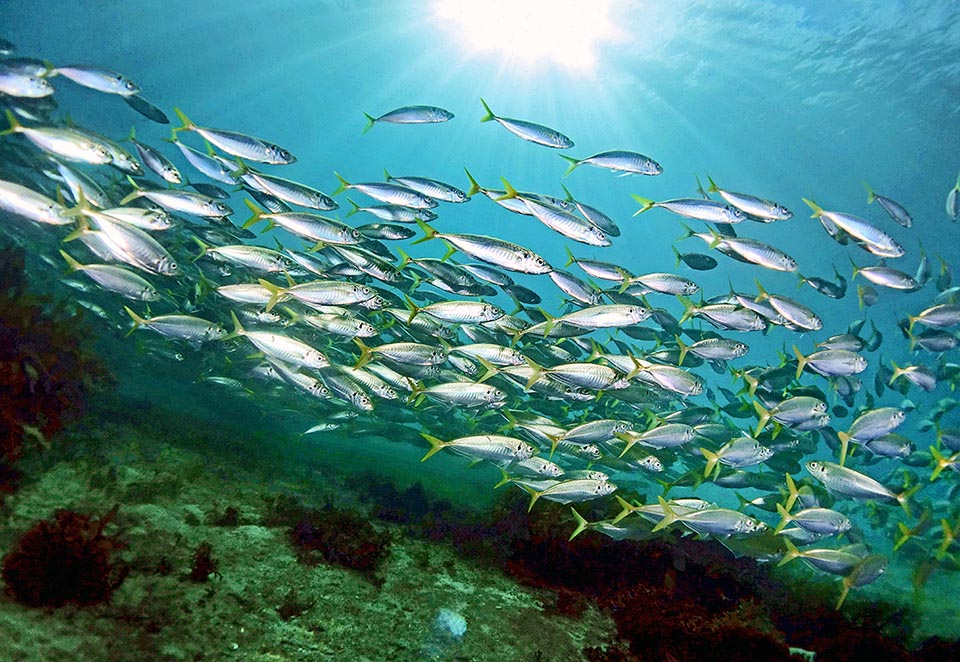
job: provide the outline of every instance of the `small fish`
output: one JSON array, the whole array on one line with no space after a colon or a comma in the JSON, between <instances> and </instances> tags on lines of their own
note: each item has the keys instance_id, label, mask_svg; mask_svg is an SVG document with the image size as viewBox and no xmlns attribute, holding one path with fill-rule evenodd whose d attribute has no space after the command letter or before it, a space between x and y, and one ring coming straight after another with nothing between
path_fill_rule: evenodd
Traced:
<instances>
[{"instance_id":1,"label":"small fish","mask_svg":"<svg viewBox=\"0 0 960 662\"><path fill-rule=\"evenodd\" d=\"M709 200L693 198L682 198L657 202L637 195L631 196L642 206L633 216L641 214L655 207L662 208L680 216L721 224L736 224L745 220L746 216L743 211L731 205Z\"/></svg>"},{"instance_id":2,"label":"small fish","mask_svg":"<svg viewBox=\"0 0 960 662\"><path fill-rule=\"evenodd\" d=\"M392 183L384 182L350 183L338 173L333 172L340 183L331 195L335 196L349 189L354 189L377 200L390 204L394 204L415 209L427 209L436 207L438 203L433 199L407 187ZM393 218L383 220L399 220Z\"/></svg>"},{"instance_id":3,"label":"small fish","mask_svg":"<svg viewBox=\"0 0 960 662\"><path fill-rule=\"evenodd\" d=\"M74 222L73 217L67 214L67 210L64 206L42 194L19 184L0 179L0 209L41 224L56 225L68 225Z\"/></svg>"},{"instance_id":4,"label":"small fish","mask_svg":"<svg viewBox=\"0 0 960 662\"><path fill-rule=\"evenodd\" d=\"M896 494L874 479L866 475L834 463L822 461L808 461L805 466L811 475L824 485L828 491L859 500L878 499L898 502L907 513L911 515L908 500L910 496L920 488L920 484L900 494Z\"/></svg>"},{"instance_id":5,"label":"small fish","mask_svg":"<svg viewBox=\"0 0 960 662\"><path fill-rule=\"evenodd\" d=\"M889 198L875 193L871 187L866 182L862 182L867 192L867 203L872 204L875 200L893 220L903 227L908 228L912 227L913 221L908 211L901 205L897 202Z\"/></svg>"},{"instance_id":6,"label":"small fish","mask_svg":"<svg viewBox=\"0 0 960 662\"><path fill-rule=\"evenodd\" d=\"M419 105L401 107L388 112L378 117L374 117L364 112L367 122L361 134L365 134L373 127L375 123L382 122L397 124L417 124L445 122L454 118L454 114L440 107Z\"/></svg>"},{"instance_id":7,"label":"small fish","mask_svg":"<svg viewBox=\"0 0 960 662\"><path fill-rule=\"evenodd\" d=\"M469 202L470 198L466 193L455 187L440 181L423 177L408 176L394 177L384 170L385 179L389 182L393 182L414 190L432 199L455 203Z\"/></svg>"},{"instance_id":8,"label":"small fish","mask_svg":"<svg viewBox=\"0 0 960 662\"><path fill-rule=\"evenodd\" d=\"M140 95L129 95L121 97L129 106L142 115L155 122L161 124L169 124L169 119L163 111Z\"/></svg>"},{"instance_id":9,"label":"small fish","mask_svg":"<svg viewBox=\"0 0 960 662\"><path fill-rule=\"evenodd\" d=\"M112 162L112 156L110 150L101 142L93 139L87 134L71 128L45 127L27 127L21 124L8 108L6 115L9 124L9 128L1 132L0 135L16 133L22 134L38 148L50 154L69 161L87 163L93 165L104 165Z\"/></svg>"},{"instance_id":10,"label":"small fish","mask_svg":"<svg viewBox=\"0 0 960 662\"><path fill-rule=\"evenodd\" d=\"M886 233L877 228L864 219L853 215L840 212L825 211L810 199L804 198L802 199L813 211L812 217L825 221L839 228L864 244L868 251L880 257L896 258L902 256L905 252L902 246Z\"/></svg>"},{"instance_id":11,"label":"small fish","mask_svg":"<svg viewBox=\"0 0 960 662\"><path fill-rule=\"evenodd\" d=\"M459 454L475 459L484 459L493 461L508 460L526 460L534 455L535 449L529 444L523 441L508 437L496 435L486 435L462 437L448 441L444 441L428 434L420 433L431 445L431 449L422 457L421 462L425 461L441 450L449 449Z\"/></svg>"},{"instance_id":12,"label":"small fish","mask_svg":"<svg viewBox=\"0 0 960 662\"><path fill-rule=\"evenodd\" d=\"M194 123L178 108L173 108L181 122L181 126L173 129L174 134L184 131L190 131L198 134L215 146L231 155L250 161L279 165L291 164L296 162L296 157L286 150L274 144L255 137L237 132L199 126Z\"/></svg>"},{"instance_id":13,"label":"small fish","mask_svg":"<svg viewBox=\"0 0 960 662\"><path fill-rule=\"evenodd\" d=\"M564 504L581 502L609 495L618 488L615 484L605 479L573 479L560 481L543 490L538 491L521 483L519 483L531 496L531 501L528 507L528 513L538 499L542 498Z\"/></svg>"},{"instance_id":14,"label":"small fish","mask_svg":"<svg viewBox=\"0 0 960 662\"><path fill-rule=\"evenodd\" d=\"M753 196L720 189L708 175L709 186L707 192L716 192L730 204L754 218L767 222L789 220L794 214L781 204Z\"/></svg>"},{"instance_id":15,"label":"small fish","mask_svg":"<svg viewBox=\"0 0 960 662\"><path fill-rule=\"evenodd\" d=\"M136 140L135 128L132 128L128 139L134 146L140 158L149 169L166 181L173 184L179 184L183 181L180 173L174 164L161 153L155 149L143 143Z\"/></svg>"},{"instance_id":16,"label":"small fish","mask_svg":"<svg viewBox=\"0 0 960 662\"><path fill-rule=\"evenodd\" d=\"M61 75L82 86L102 92L126 97L139 94L140 89L136 83L121 74L103 68L79 65L56 67L50 71L49 76Z\"/></svg>"},{"instance_id":17,"label":"small fish","mask_svg":"<svg viewBox=\"0 0 960 662\"><path fill-rule=\"evenodd\" d=\"M673 246L673 250L676 256L678 265L682 262L694 270L703 271L708 271L717 267L718 263L716 259L708 255L697 253L681 253Z\"/></svg>"},{"instance_id":18,"label":"small fish","mask_svg":"<svg viewBox=\"0 0 960 662\"><path fill-rule=\"evenodd\" d=\"M574 146L574 142L570 138L555 130L545 126L522 120L507 118L495 115L486 102L481 97L481 102L486 112L481 122L495 121L515 135L530 142L557 149L567 149Z\"/></svg>"},{"instance_id":19,"label":"small fish","mask_svg":"<svg viewBox=\"0 0 960 662\"><path fill-rule=\"evenodd\" d=\"M563 176L568 176L579 166L585 164L607 169L626 174L636 174L653 176L662 174L663 170L661 165L649 157L636 152L613 150L598 153L582 159L578 159L564 155L559 155L570 164Z\"/></svg>"},{"instance_id":20,"label":"small fish","mask_svg":"<svg viewBox=\"0 0 960 662\"><path fill-rule=\"evenodd\" d=\"M146 319L138 315L128 307L123 308L135 323L128 334L141 327L148 328L168 338L179 339L198 344L204 342L223 339L226 335L226 331L219 325L197 317L185 315L162 315Z\"/></svg>"},{"instance_id":21,"label":"small fish","mask_svg":"<svg viewBox=\"0 0 960 662\"><path fill-rule=\"evenodd\" d=\"M957 180L953 187L948 193L946 200L946 212L948 217L955 221L957 220L960 215L960 175L958 175Z\"/></svg>"},{"instance_id":22,"label":"small fish","mask_svg":"<svg viewBox=\"0 0 960 662\"><path fill-rule=\"evenodd\" d=\"M59 253L67 261L70 272L79 271L83 273L96 283L106 290L120 294L128 299L143 301L157 301L160 297L153 285L138 275L120 266L103 264L81 264L63 250Z\"/></svg>"}]
</instances>

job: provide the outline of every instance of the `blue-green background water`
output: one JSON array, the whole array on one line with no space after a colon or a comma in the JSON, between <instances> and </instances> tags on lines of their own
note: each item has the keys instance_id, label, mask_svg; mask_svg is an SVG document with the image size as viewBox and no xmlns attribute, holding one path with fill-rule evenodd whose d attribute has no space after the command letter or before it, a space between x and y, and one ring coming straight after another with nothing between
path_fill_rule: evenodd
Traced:
<instances>
[{"instance_id":1,"label":"blue-green background water","mask_svg":"<svg viewBox=\"0 0 960 662\"><path fill-rule=\"evenodd\" d=\"M530 66L493 52L468 53L461 45L462 35L437 21L426 2L13 2L0 7L0 30L21 52L60 64L89 63L123 72L139 83L145 96L169 113L177 105L198 123L256 134L290 149L299 161L278 173L329 192L336 187L334 169L351 181L380 180L384 167L393 174L429 176L466 187L465 165L482 184L497 188L502 175L519 189L561 195L561 181L579 198L618 220L623 233L610 248L594 249L566 241L529 218L515 216L484 199L441 211L440 231L489 233L534 248L555 265L563 265L568 244L578 256L617 262L635 273L675 270L671 245L682 232L676 218L658 209L633 219L631 192L656 200L696 195L694 174L710 175L722 186L784 202L796 215L789 223L741 226L743 234L784 248L798 260L802 274L831 277L834 265L849 278L849 255L861 265L877 263L868 253L834 243L808 214L800 196L871 219L905 246L907 253L895 266L913 272L921 247L960 268L960 231L944 214L944 200L960 169L960 9L952 2L727 2L620 2L611 9L622 38L598 47L598 65L591 73L571 72L548 62ZM776 351L797 343L804 349L865 315L884 331L887 343L871 361L907 360L906 344L895 330L895 320L929 305L933 287L911 294L881 291L879 304L865 312L858 308L853 285L843 301L827 300L808 288L796 290L796 277L739 264L718 255L719 269L704 273L685 271L710 296L727 292L729 279L738 290L751 291L758 276L767 290L793 296L814 308L824 320L824 332L799 336L777 328L765 338L752 333L750 363L779 363ZM520 140L493 123L480 124L482 95L498 114L540 122L562 131L577 143L568 153L581 158L606 149L636 150L652 156L665 167L661 176L620 178L587 166L560 180L567 165L553 151ZM168 130L139 116L117 100L62 83L56 97L78 123L119 138L136 125L138 137L158 145ZM363 111L377 115L404 104L438 104L457 114L452 122L429 126L378 126L362 137ZM899 228L875 205L867 207L861 180L902 203L914 215L914 228ZM547 310L559 310L560 295L545 279L517 278L542 293ZM375 463L388 451L364 444L348 454L356 464ZM418 475L419 450L402 453L410 477ZM188 403L216 417L218 402ZM706 252L698 239L683 241L682 250ZM441 479L454 462L425 470ZM418 254L442 255L442 247L425 244ZM915 439L921 449L932 443L929 435Z\"/></svg>"}]
</instances>

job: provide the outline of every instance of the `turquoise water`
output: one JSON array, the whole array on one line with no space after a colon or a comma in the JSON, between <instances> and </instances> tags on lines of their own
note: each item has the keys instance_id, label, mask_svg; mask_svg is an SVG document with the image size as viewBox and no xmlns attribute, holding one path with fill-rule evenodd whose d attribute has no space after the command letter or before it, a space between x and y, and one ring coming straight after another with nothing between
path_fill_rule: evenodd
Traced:
<instances>
[{"instance_id":1,"label":"turquoise water","mask_svg":"<svg viewBox=\"0 0 960 662\"><path fill-rule=\"evenodd\" d=\"M534 249L556 268L565 264L568 246L576 256L616 263L634 274L675 271L697 282L705 299L734 289L753 295L757 278L767 291L796 299L818 312L824 328L802 334L775 327L766 334L720 333L750 344L750 353L731 366L779 365L794 343L807 355L817 343L864 318L883 332L883 345L870 353L852 415L833 417L835 430L846 430L861 408L902 407L908 412L901 432L914 443L909 479L926 485L915 499L932 506L935 520L957 521L956 472L948 470L929 486L930 466L921 456L937 439L922 423L931 404L954 393L956 352L911 354L896 322L933 304L939 264L960 266L960 234L943 207L960 167L960 11L951 2L823 3L612 3L610 20L620 34L595 48L596 67L571 70L549 59L532 63L500 52L465 48L464 29L436 16L428 3L275 2L265 3L75 3L13 1L0 8L3 34L21 53L60 64L91 64L122 72L139 83L143 95L173 118L174 105L199 124L245 132L284 146L298 156L295 164L266 171L333 192L338 172L351 182L380 180L384 169L395 175L427 176L467 189L465 166L484 187L499 188L502 176L518 189L563 197L560 185L617 221L623 234L604 249L573 243L528 217L511 214L480 195L465 205L441 204L434 226L443 233L486 233ZM840 301L797 286L797 276L730 261L693 238L675 244L686 221L658 208L635 218L634 194L655 200L698 196L695 177L785 204L795 215L788 222L739 224L736 231L791 253L804 275L832 278L834 267L849 280L851 257L860 266L880 264L872 254L833 242L800 199L812 198L825 208L863 216L902 243L906 255L887 263L912 275L924 247L934 279L911 294L877 287L880 300L864 310L857 302L855 279ZM377 403L374 411L312 438L336 440L344 472L389 464L406 481L425 479L468 502L486 502L496 471L468 472L460 458L437 458L421 467L419 430L444 438L494 432L506 422L500 416L450 418L442 405L421 407L415 420L395 403ZM126 342L131 358L125 387L139 397L169 397L169 385L212 375L241 375L216 346L196 352L154 338ZM577 145L563 153L582 158L610 148L642 152L664 165L660 176L619 178L609 171L584 166L562 179L567 165L554 150L523 141L492 122L482 123L481 95L498 115L542 123L571 137ZM203 180L163 141L170 129L140 117L118 99L58 80L55 98L73 122L119 140L135 125L138 138L162 149L192 180ZM295 437L319 418L306 396L266 399L265 388L251 381L261 409L250 422ZM610 390L598 402L571 406L572 414L517 390L509 392L508 409L550 414L562 425L627 413ZM940 369L941 379L934 392L877 393L873 375L892 361ZM886 523L878 526L862 503L837 499L838 508L851 516L872 552L889 555L902 512L893 503ZM363 136L364 111L375 116L411 103L441 106L456 114L451 122L420 126L379 124ZM247 405L240 395L192 386L180 405L215 420L218 415L244 416ZM887 594L910 589L912 567L941 544L936 524L916 550L905 549L878 583ZM875 204L867 205L862 181L909 209L915 225L901 228ZM850 465L900 492L904 474L897 459L865 464L856 456ZM548 313L564 312L561 294L545 276L510 275L539 294ZM701 273L676 264L671 246L716 256L719 268ZM652 502L663 491L650 475L616 476L610 477ZM690 455L663 454L668 479L704 465L695 448ZM693 369L711 389L741 386L706 366ZM706 485L696 495L736 508L732 490ZM436 240L422 245L392 244L417 257L444 255ZM826 379L807 372L801 382L824 389L831 407L840 402ZM668 399L663 413L710 402L703 396ZM276 230L255 240L264 246L295 244L294 236ZM956 563L949 555L932 581L956 584ZM219 301L200 310L228 327L230 307ZM651 294L650 302L679 316L684 308L669 295ZM118 325L128 326L117 297L99 299ZM247 218L241 194L231 198L235 224ZM837 459L824 442L806 459ZM517 306L503 293L488 299L510 312ZM351 342L338 341L338 356L358 356ZM641 355L654 347L617 334ZM619 354L603 330L590 336ZM161 360L136 359L143 343ZM194 280L189 271L176 295L182 299ZM757 423L753 417L733 422L747 432ZM960 426L956 413L946 414L942 427ZM345 403L323 408L321 417L350 407ZM230 361L241 361L250 346L230 352ZM170 305L155 305L153 314L174 312ZM753 512L772 526L778 517ZM341 194L339 218L350 208ZM180 351L186 362L163 359ZM373 222L358 214L347 223ZM121 334L104 324L104 336Z\"/></svg>"}]
</instances>

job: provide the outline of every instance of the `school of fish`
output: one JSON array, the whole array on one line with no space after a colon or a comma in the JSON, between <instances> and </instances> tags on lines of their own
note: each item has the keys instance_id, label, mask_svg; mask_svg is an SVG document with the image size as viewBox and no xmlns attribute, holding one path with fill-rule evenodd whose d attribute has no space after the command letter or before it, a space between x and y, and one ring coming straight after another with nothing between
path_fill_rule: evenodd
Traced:
<instances>
[{"instance_id":1,"label":"school of fish","mask_svg":"<svg viewBox=\"0 0 960 662\"><path fill-rule=\"evenodd\" d=\"M244 397L310 412L318 424L303 432L311 438L336 430L428 445L423 461L442 451L498 466L502 481L528 492L532 509L540 499L571 505L575 536L588 529L617 539L648 539L667 529L720 541L734 554L782 564L798 559L840 581L839 609L849 590L874 582L887 566L889 552L910 556L917 587L934 571L960 570L960 427L950 427L960 369L955 361L960 302L949 264L902 245L883 228L891 222L908 229L915 223L904 206L867 186L867 201L883 211L867 221L863 202L801 198L830 240L849 247L859 306L849 327L829 334L815 309L760 283L765 269L796 274L824 307L845 305L848 282L836 266L830 278L807 274L787 251L747 236L752 223L799 223L785 204L698 180L695 196L654 201L633 193L640 214L671 214L686 234L671 245L681 273L636 273L633 267L585 257L575 244L605 248L621 235L620 223L563 188L565 197L519 191L506 179L487 188L466 171L467 190L426 176L405 174L361 181L333 173L340 185L331 193L281 176L279 167L298 160L291 151L261 138L218 126L214 118L191 118L178 108L172 133L105 137L61 118L54 87L75 85L118 98L158 125L170 119L127 76L94 66L64 65L16 55L12 43L0 42L0 98L8 123L0 138L0 204L3 234L62 272L76 302L102 318L104 333L114 333L119 322L149 338L145 349L195 364L197 378ZM569 240L567 265L551 265L532 248L501 237L457 232L457 207L476 198L494 214L525 216ZM909 310L885 338L901 338L914 362L898 366L877 355L885 336L860 310L918 289L927 291L927 306ZM567 178L584 164L622 175L659 176L665 167L642 152L611 150L580 158L564 155ZM569 136L536 122L497 115L482 99L482 118L535 145L563 151L575 147ZM757 292L722 291L694 277L718 267L717 253L755 268ZM454 120L444 108L414 105L367 117L364 135L379 124L427 124ZM781 334L785 351L776 357L751 354L752 332ZM618 515L587 522L576 504L605 497ZM955 222L960 212L960 176L946 197L946 215ZM447 247L443 258L418 257L416 247L427 240ZM539 308L547 293L566 298L561 311ZM888 391L926 403L879 404ZM683 252L693 237L704 243L705 252ZM901 269L906 257L920 264L912 272ZM897 432L911 418L917 433Z\"/></svg>"}]
</instances>

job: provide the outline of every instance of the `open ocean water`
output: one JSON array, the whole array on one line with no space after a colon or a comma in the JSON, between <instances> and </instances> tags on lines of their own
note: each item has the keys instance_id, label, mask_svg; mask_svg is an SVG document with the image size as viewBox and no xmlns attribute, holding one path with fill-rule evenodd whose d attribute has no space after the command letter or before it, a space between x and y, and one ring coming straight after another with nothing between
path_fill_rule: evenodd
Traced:
<instances>
[{"instance_id":1,"label":"open ocean water","mask_svg":"<svg viewBox=\"0 0 960 662\"><path fill-rule=\"evenodd\" d=\"M768 569L792 553L811 561L845 551L830 569L793 560L795 583L813 576L830 586L830 606L850 587L846 609L875 600L913 605L914 633L957 639L960 613L952 597L960 587L960 411L957 406L960 242L957 219L960 166L960 8L944 2L422 2L58 2L9 0L0 7L0 36L16 47L0 60L0 73L17 57L40 59L58 108L39 110L10 93L0 98L27 131L0 138L0 177L73 206L77 199L27 132L35 127L77 127L119 141L131 134L165 154L191 183L212 184L169 142L179 109L198 126L242 133L247 146L213 145L237 178L244 166L332 194L337 210L289 206L355 227L384 220L350 209L391 203L353 188L334 196L339 184L384 182L384 175L431 178L468 192L471 176L485 189L521 192L507 201L479 192L464 204L441 200L429 225L441 238L414 244L427 230L405 218L391 221L409 237L356 247L358 240L317 242L260 221L244 236L249 191L221 181L232 214L219 220L183 213L175 228L151 233L179 264L172 277L126 262L161 293L149 304L108 291L80 273L66 275L61 248L83 264L124 264L122 248L109 259L94 252L95 238L61 242L76 226L35 224L0 204L0 240L26 249L29 287L88 310L86 328L117 384L91 408L109 427L121 419L146 433L195 420L199 447L206 428L274 444L283 464L363 491L374 481L424 485L430 496L484 512L505 490L563 504L564 539L582 512L592 523L581 536L677 540L699 534ZM152 121L114 95L76 84L55 69L70 65L100 67L127 76L170 123ZM438 263L463 233L509 241L548 264L537 273L460 250ZM297 251L304 260L324 260L313 274L284 256L283 270L212 260L211 248L228 244ZM146 318L179 313L199 317L216 327L202 343L136 329L123 306ZM317 310L282 287L324 279L368 287L367 298ZM781 520L775 501L792 512L821 506L846 522L840 536L791 523L794 536L772 532ZM721 254L724 230L790 254L794 270ZM663 167L659 174L630 174L569 162L610 150L637 152ZM741 215L721 225L644 204L684 198L701 205L707 195ZM60 160L95 179L115 204L134 189L117 166L69 161ZM759 412L795 397L817 398L823 407L803 420L758 426ZM439 106L454 116L446 122L365 124L393 110L411 105ZM712 337L744 342L749 352L708 361L694 347L679 366L678 339L688 346ZM783 205L791 217L769 223L745 217L723 191ZM355 344L348 333L310 327L295 318L317 313L378 328ZM707 322L698 306L729 304L761 327L746 331ZM560 150L513 134L502 118L561 133L575 144ZM807 359L826 339L840 335L845 356L797 374L797 351ZM389 400L347 367L369 367L366 344L398 397ZM259 283L268 280L265 298L251 306L223 298L216 286ZM296 157L287 165L266 164L247 153L251 136L280 146ZM486 342L523 355L515 368L456 348ZM636 436L671 423L694 428L683 442L637 443ZM513 291L450 265L484 264L529 290ZM551 268L575 275L593 302L564 293L547 273ZM598 237L588 208L600 209L617 227L591 246L571 235ZM842 215L837 242L803 199ZM322 366L277 347L290 338L323 352ZM456 659L454 647L434 642L410 654L411 659ZM590 421L620 421L621 426L564 441L564 434ZM452 443L421 465L430 445L478 435L502 435L469 445ZM608 280L568 262L570 256L609 263ZM485 301L497 308L442 311L442 301ZM701 270L678 260L678 253L709 255L718 264ZM575 311L617 304L611 318L584 320ZM570 365L613 366L589 384ZM462 626L451 611L438 627L459 643ZM398 359L375 348L394 342L419 343ZM205 153L204 139L188 126L175 138ZM169 185L148 168L137 185L160 190ZM624 276L673 275L634 286L622 293ZM843 292L818 292L801 278L822 278ZM755 439L743 458L728 443L745 436ZM566 224L566 236L535 218L540 213ZM885 201L909 212L909 224L884 210ZM683 296L662 289L686 281L697 285ZM843 469L837 435L852 438ZM703 471L712 454L720 455L720 473ZM201 233L210 227L233 232L226 240ZM785 474L804 491L795 505ZM703 513L724 512L708 530ZM244 447L224 444L225 462ZM651 532L666 514L680 521ZM518 484L492 491L501 475ZM562 476L527 457L552 461ZM252 317L267 307L278 320ZM866 185L884 198L869 203ZM230 316L245 310L239 331Z\"/></svg>"}]
</instances>

